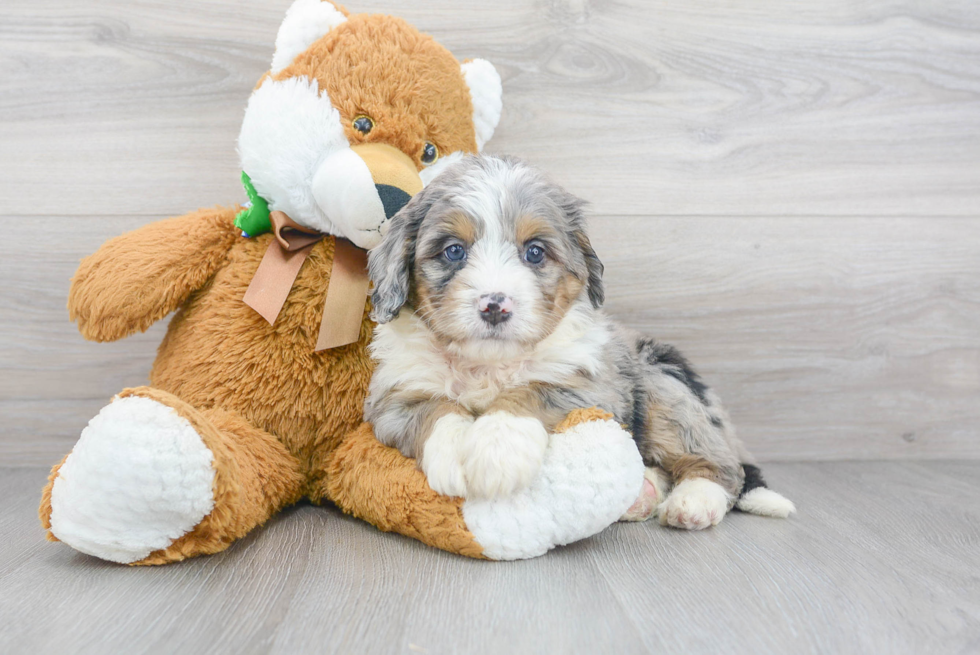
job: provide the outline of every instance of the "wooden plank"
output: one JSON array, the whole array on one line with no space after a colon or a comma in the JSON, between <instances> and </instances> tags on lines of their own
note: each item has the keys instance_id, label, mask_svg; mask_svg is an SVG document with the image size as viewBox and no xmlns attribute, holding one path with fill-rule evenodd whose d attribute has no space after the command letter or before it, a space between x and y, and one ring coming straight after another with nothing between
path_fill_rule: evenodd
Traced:
<instances>
[{"instance_id":1,"label":"wooden plank","mask_svg":"<svg viewBox=\"0 0 980 655\"><path fill-rule=\"evenodd\" d=\"M712 530L692 534L648 524L617 524L594 538L525 562L493 563L468 560L436 551L404 537L382 533L335 510L304 505L288 510L224 553L164 567L132 568L109 564L43 540L34 509L45 474L41 469L0 470L0 490L8 508L0 518L0 645L2 652L197 653L392 653L597 653L785 653L789 652L872 653L972 652L980 641L980 584L975 573L980 564L980 474L977 463L847 463L771 464L765 471L773 485L797 501L801 513L786 521L734 514Z\"/></svg>"},{"instance_id":2,"label":"wooden plank","mask_svg":"<svg viewBox=\"0 0 980 655\"><path fill-rule=\"evenodd\" d=\"M680 346L723 397L746 443L762 460L979 457L980 444L980 220L956 218L804 218L632 217L598 216L593 221L593 242L606 265L607 311L628 325ZM68 321L64 307L69 279L79 259L105 239L146 222L145 217L95 219L35 217L30 231L19 230L27 218L0 218L0 228L10 235L1 247L0 330L0 402L6 423L0 438L0 463L48 465L68 450L90 417L122 387L144 383L165 327L162 321L145 334L112 344L86 343ZM59 235L37 250L37 235Z\"/></svg>"},{"instance_id":3,"label":"wooden plank","mask_svg":"<svg viewBox=\"0 0 980 655\"><path fill-rule=\"evenodd\" d=\"M980 448L980 219L824 218L817 220L787 218L723 219L704 217L668 218L609 218L597 218L593 232L599 254L605 259L609 312L633 327L680 346L719 392L748 446L765 460L978 457Z\"/></svg>"},{"instance_id":4,"label":"wooden plank","mask_svg":"<svg viewBox=\"0 0 980 655\"><path fill-rule=\"evenodd\" d=\"M512 0L490 3L438 0L414 5L387 0L350 8L400 14L451 48L460 58L482 56L494 61L504 77L505 116L490 149L528 157L589 200L604 214L831 215L976 215L980 210L980 5L970 0L937 3L833 0L819 4L771 2L749 7L716 0L699 3L642 2L592 3L570 0L543 5ZM174 214L212 203L241 200L234 144L247 96L270 60L275 33L289 0L221 0L212 3L97 0L83 2L10 0L0 30L0 55L7 63L0 101L0 200L9 213L28 215Z\"/></svg>"}]
</instances>

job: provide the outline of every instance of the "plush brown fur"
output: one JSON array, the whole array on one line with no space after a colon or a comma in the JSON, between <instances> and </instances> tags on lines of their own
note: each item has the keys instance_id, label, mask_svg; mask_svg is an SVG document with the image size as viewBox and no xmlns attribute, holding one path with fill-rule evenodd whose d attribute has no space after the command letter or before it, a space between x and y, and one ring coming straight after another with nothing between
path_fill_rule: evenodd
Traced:
<instances>
[{"instance_id":1,"label":"plush brown fur","mask_svg":"<svg viewBox=\"0 0 980 655\"><path fill-rule=\"evenodd\" d=\"M377 442L361 415L373 365L366 349L373 330L367 297L358 342L314 353L336 241L331 237L314 244L273 326L243 302L243 296L271 240L270 234L246 240L232 223L239 208L217 207L154 223L109 241L80 264L69 293L68 313L86 339L111 342L142 330L176 310L151 372L149 386L126 390L119 395L146 397L169 406L190 422L214 457L213 510L194 529L163 550L156 551L135 564L159 564L220 551L289 504L306 496L316 503L333 502L349 513L432 545L472 557L482 557L482 549L462 521L461 501L433 493L414 461ZM386 16L352 15L274 77L308 75L318 80L344 118L350 143L384 144L402 151L420 170L423 144L432 140L441 152L476 151L472 101L457 60L444 48L399 19ZM39 510L42 524L50 534L51 490L64 459L53 468ZM349 125L358 115L370 115L376 127L366 136Z\"/></svg>"},{"instance_id":2,"label":"plush brown fur","mask_svg":"<svg viewBox=\"0 0 980 655\"><path fill-rule=\"evenodd\" d=\"M325 89L339 112L350 143L383 142L405 152L421 167L421 155L425 141L432 141L442 154L457 151L476 152L475 130L472 122L473 104L458 63L445 48L401 19L385 15L352 14L347 21L331 31L284 69L271 77L277 80L298 76L307 76L318 81L319 87ZM366 136L352 128L352 121L363 114L374 120L375 126Z\"/></svg>"},{"instance_id":3,"label":"plush brown fur","mask_svg":"<svg viewBox=\"0 0 980 655\"><path fill-rule=\"evenodd\" d=\"M314 490L314 496L330 499L346 512L367 520L383 531L395 531L435 547L476 558L483 558L482 548L467 529L462 514L463 499L439 495L430 488L424 474L394 448L386 447L376 440L368 424L364 424L345 440L326 460L327 468L319 489Z\"/></svg>"},{"instance_id":4,"label":"plush brown fur","mask_svg":"<svg viewBox=\"0 0 980 655\"><path fill-rule=\"evenodd\" d=\"M333 258L334 238L325 239L312 247L274 326L241 301L272 236L244 239L232 223L238 208L214 208L155 223L113 239L80 264L69 293L69 314L87 339L109 342L143 330L176 309L150 375L150 385L120 394L144 396L170 406L191 423L214 456L214 509L196 528L163 551L153 553L137 564L157 564L221 550L285 506L306 495L316 502L336 499L341 507L388 530L398 530L432 544L478 558L482 552L460 519L459 502L432 493L412 462L378 449L368 427L361 427L364 398L373 366L365 349L372 333L367 297L359 341L347 346L314 353ZM350 18L311 46L275 79L306 75L317 80L342 115L351 145L369 144L401 150L420 171L423 145L430 140L443 152L476 151L472 101L458 62L447 50L400 19L378 15L352 15L340 8ZM40 514L43 526L50 530L51 489L61 467L58 463L43 493ZM350 122L359 115L370 115L376 126L367 136L353 129Z\"/></svg>"},{"instance_id":5,"label":"plush brown fur","mask_svg":"<svg viewBox=\"0 0 980 655\"><path fill-rule=\"evenodd\" d=\"M196 529L162 552L154 553L140 563L159 563L222 550L283 507L306 495L321 500L311 489L325 474L314 468L362 421L363 401L371 373L371 362L366 350L373 326L365 312L359 342L344 347L313 353L332 264L334 239L324 239L313 247L274 326L269 324L241 300L272 236L244 240L233 224L235 209L219 207L152 224L109 241L97 253L82 262L69 294L69 310L84 335L99 340L117 339L142 329L179 305L150 375L151 385L120 394L145 396L174 408L193 425L215 457L215 509ZM51 483L44 496L41 521L49 528Z\"/></svg>"},{"instance_id":6,"label":"plush brown fur","mask_svg":"<svg viewBox=\"0 0 980 655\"><path fill-rule=\"evenodd\" d=\"M150 224L137 231L114 238L103 244L97 255L84 259L73 277L68 300L69 315L86 339L102 342L117 340L145 329L179 307L195 290L200 289L225 260L227 252L241 234L227 222L232 209L203 210Z\"/></svg>"},{"instance_id":7,"label":"plush brown fur","mask_svg":"<svg viewBox=\"0 0 980 655\"><path fill-rule=\"evenodd\" d=\"M46 485L43 490L39 510L39 517L43 527L46 531L45 537L48 541L55 542L61 541L50 532L52 507L51 504L51 495L53 484L58 475L61 468L69 456L65 455L57 464L53 466L49 474Z\"/></svg>"},{"instance_id":8,"label":"plush brown fur","mask_svg":"<svg viewBox=\"0 0 980 655\"><path fill-rule=\"evenodd\" d=\"M596 407L572 410L565 419L558 424L553 431L556 433L562 433L580 424L592 421L603 421L615 418L613 414Z\"/></svg>"},{"instance_id":9,"label":"plush brown fur","mask_svg":"<svg viewBox=\"0 0 980 655\"><path fill-rule=\"evenodd\" d=\"M159 564L220 551L288 505L306 496L317 502L330 502L386 531L396 531L437 547L472 557L482 557L482 549L464 525L460 501L435 494L413 462L375 440L368 424L361 424L363 402L372 369L366 350L373 326L366 314L358 343L317 353L313 349L332 261L333 239L325 239L313 247L275 324L270 325L240 301L272 235L243 240L232 225L236 210L218 208L156 223L111 240L80 266L69 296L70 309L84 335L100 340L118 338L146 328L165 306L182 305L170 325L150 376L152 386L126 390L119 396L144 396L172 407L192 425L214 455L214 510L193 530L164 550L155 552L135 564ZM50 492L63 460L54 467L42 497L40 516L45 529L50 529ZM559 432L581 421L608 417L600 411L577 411L558 428ZM155 298L156 302L122 302L139 297ZM193 288L203 271L211 276ZM192 248L193 239L203 240L203 248ZM184 262L172 255L175 251L188 255Z\"/></svg>"}]
</instances>

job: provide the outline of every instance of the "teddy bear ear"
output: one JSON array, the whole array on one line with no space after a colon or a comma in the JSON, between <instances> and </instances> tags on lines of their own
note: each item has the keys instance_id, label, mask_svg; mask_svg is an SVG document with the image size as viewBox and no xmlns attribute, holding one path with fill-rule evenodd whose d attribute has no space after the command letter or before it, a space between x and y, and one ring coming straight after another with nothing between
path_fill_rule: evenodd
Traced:
<instances>
[{"instance_id":1,"label":"teddy bear ear","mask_svg":"<svg viewBox=\"0 0 980 655\"><path fill-rule=\"evenodd\" d=\"M316 41L347 20L347 11L327 0L295 0L288 10L278 32L270 72L276 73L288 66L296 57L304 52Z\"/></svg>"},{"instance_id":2,"label":"teddy bear ear","mask_svg":"<svg viewBox=\"0 0 980 655\"><path fill-rule=\"evenodd\" d=\"M463 63L461 67L465 80L470 91L474 112L473 118L478 152L482 150L485 144L492 136L500 118L502 107L502 86L500 77L493 65L488 61L481 59L472 59Z\"/></svg>"}]
</instances>

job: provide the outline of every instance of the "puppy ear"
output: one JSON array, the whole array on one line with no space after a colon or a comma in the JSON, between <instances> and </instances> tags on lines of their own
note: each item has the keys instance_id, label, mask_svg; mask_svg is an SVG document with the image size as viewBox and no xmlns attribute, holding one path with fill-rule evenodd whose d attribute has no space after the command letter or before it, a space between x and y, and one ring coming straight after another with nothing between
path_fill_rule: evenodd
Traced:
<instances>
[{"instance_id":1,"label":"puppy ear","mask_svg":"<svg viewBox=\"0 0 980 655\"><path fill-rule=\"evenodd\" d=\"M374 284L371 319L380 324L389 322L396 317L408 299L415 253L415 240L421 223L430 205L421 198L425 191L418 194L397 213L391 218L391 227L379 246L369 251L368 260L369 275Z\"/></svg>"},{"instance_id":2,"label":"puppy ear","mask_svg":"<svg viewBox=\"0 0 980 655\"><path fill-rule=\"evenodd\" d=\"M554 187L558 195L556 199L558 205L565 214L573 238L584 259L586 270L586 283L588 296L593 307L597 309L604 304L604 288L602 278L604 267L595 252L586 232L586 226L587 220L585 214L586 202L559 187Z\"/></svg>"},{"instance_id":3,"label":"puppy ear","mask_svg":"<svg viewBox=\"0 0 980 655\"><path fill-rule=\"evenodd\" d=\"M604 304L604 288L602 278L604 267L595 252L588 237L583 230L576 233L576 238L585 260L588 275L587 280L587 290L590 301L594 308L598 309Z\"/></svg>"}]
</instances>

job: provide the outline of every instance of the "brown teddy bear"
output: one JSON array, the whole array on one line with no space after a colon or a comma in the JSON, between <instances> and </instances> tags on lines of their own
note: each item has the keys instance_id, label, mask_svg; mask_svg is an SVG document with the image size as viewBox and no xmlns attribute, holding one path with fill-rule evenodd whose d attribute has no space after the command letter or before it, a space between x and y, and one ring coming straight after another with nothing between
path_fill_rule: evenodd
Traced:
<instances>
[{"instance_id":1,"label":"brown teddy bear","mask_svg":"<svg viewBox=\"0 0 980 655\"><path fill-rule=\"evenodd\" d=\"M494 131L501 111L499 76L490 64L478 59L461 64L444 48L398 18L380 15L353 15L328 1L296 0L278 32L271 70L260 80L248 104L239 140L243 179L253 204L246 209L217 207L154 223L113 239L81 263L69 290L69 314L86 338L100 342L123 338L176 311L150 374L150 385L124 390L89 423L72 452L53 468L39 511L49 538L112 562L158 564L222 550L284 507L305 497L316 503L329 501L375 525L463 555L499 559L530 557L601 530L628 510L643 485L643 464L628 434L597 410L576 411L552 436L545 463L534 485L509 499L466 501L433 493L413 462L377 442L361 416L372 367L367 348L374 327L368 317L365 252L379 243L396 211L443 168L467 153L478 152Z\"/></svg>"}]
</instances>

